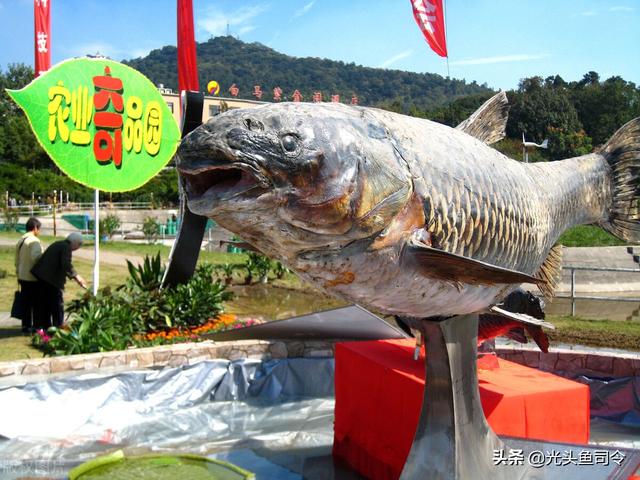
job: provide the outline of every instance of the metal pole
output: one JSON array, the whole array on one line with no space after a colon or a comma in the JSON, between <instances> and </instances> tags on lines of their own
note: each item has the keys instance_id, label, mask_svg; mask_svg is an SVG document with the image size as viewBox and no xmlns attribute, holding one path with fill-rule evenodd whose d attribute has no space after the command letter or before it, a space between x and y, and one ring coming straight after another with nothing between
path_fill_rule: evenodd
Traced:
<instances>
[{"instance_id":1,"label":"metal pole","mask_svg":"<svg viewBox=\"0 0 640 480\"><path fill-rule=\"evenodd\" d=\"M53 190L53 204L52 208L53 218L53 236L55 237L57 236L56 213L57 192L57 190Z\"/></svg>"},{"instance_id":2,"label":"metal pole","mask_svg":"<svg viewBox=\"0 0 640 480\"><path fill-rule=\"evenodd\" d=\"M576 300L575 299L575 280L576 270L572 268L571 271L571 315L575 317L575 304Z\"/></svg>"},{"instance_id":3,"label":"metal pole","mask_svg":"<svg viewBox=\"0 0 640 480\"><path fill-rule=\"evenodd\" d=\"M31 215L29 216L33 217L34 215L34 210L35 198L35 194L36 193L32 192L31 199L31 207L30 212L31 210Z\"/></svg>"},{"instance_id":4,"label":"metal pole","mask_svg":"<svg viewBox=\"0 0 640 480\"><path fill-rule=\"evenodd\" d=\"M98 291L99 285L99 217L99 191L97 188L95 191L94 206L94 233L94 259L93 282L93 294L96 295Z\"/></svg>"}]
</instances>

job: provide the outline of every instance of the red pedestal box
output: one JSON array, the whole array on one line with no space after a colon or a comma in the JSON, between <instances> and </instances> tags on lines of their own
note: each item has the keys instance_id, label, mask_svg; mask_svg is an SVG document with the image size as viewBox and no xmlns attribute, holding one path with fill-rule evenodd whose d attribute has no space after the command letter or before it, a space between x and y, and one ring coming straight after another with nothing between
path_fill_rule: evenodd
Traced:
<instances>
[{"instance_id":1,"label":"red pedestal box","mask_svg":"<svg viewBox=\"0 0 640 480\"><path fill-rule=\"evenodd\" d=\"M387 340L381 341L340 343L336 348L335 393L336 397L333 456L345 463L369 479L398 479L413 440L421 408L424 385L424 358L413 361L414 342L410 340ZM489 423L497 434L558 442L586 444L589 437L589 390L588 386L514 363L499 359L497 368L487 369L478 366L479 386L482 405Z\"/></svg>"}]
</instances>

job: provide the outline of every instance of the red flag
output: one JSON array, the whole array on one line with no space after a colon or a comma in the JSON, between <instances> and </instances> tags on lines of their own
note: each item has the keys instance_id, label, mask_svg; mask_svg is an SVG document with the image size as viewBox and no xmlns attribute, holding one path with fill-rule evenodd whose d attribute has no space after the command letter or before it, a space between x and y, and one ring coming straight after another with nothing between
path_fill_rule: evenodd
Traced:
<instances>
[{"instance_id":1,"label":"red flag","mask_svg":"<svg viewBox=\"0 0 640 480\"><path fill-rule=\"evenodd\" d=\"M433 51L440 56L447 57L446 37L444 23L443 0L411 0L415 20L422 31L428 43Z\"/></svg>"},{"instance_id":2,"label":"red flag","mask_svg":"<svg viewBox=\"0 0 640 480\"><path fill-rule=\"evenodd\" d=\"M178 68L178 85L179 91L189 90L194 91L199 91L199 87L197 65L193 18L193 9L191 0L177 0L177 38Z\"/></svg>"},{"instance_id":3,"label":"red flag","mask_svg":"<svg viewBox=\"0 0 640 480\"><path fill-rule=\"evenodd\" d=\"M51 51L50 47L51 43L50 28L50 4L51 0L34 0L34 8L35 60L35 75L36 77L43 73L51 67Z\"/></svg>"}]
</instances>

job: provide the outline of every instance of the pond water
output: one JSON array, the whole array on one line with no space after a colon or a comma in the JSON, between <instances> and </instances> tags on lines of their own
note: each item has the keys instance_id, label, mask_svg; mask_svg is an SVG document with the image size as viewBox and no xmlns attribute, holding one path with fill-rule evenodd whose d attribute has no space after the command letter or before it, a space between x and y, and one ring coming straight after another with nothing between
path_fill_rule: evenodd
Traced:
<instances>
[{"instance_id":1,"label":"pond water","mask_svg":"<svg viewBox=\"0 0 640 480\"><path fill-rule=\"evenodd\" d=\"M346 302L329 297L318 291L293 289L270 285L255 284L250 286L234 286L230 288L235 295L234 299L226 304L228 313L233 313L240 316L247 316L260 317L266 320L278 320L348 305Z\"/></svg>"}]
</instances>

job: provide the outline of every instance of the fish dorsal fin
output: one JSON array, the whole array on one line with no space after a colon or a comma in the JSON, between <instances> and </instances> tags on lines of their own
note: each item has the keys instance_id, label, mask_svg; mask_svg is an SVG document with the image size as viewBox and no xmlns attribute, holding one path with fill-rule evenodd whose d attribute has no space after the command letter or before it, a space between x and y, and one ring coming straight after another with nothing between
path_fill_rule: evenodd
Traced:
<instances>
[{"instance_id":1,"label":"fish dorsal fin","mask_svg":"<svg viewBox=\"0 0 640 480\"><path fill-rule=\"evenodd\" d=\"M524 273L489 264L484 262L454 254L427 246L414 236L409 240L402 253L402 261L407 264L414 264L426 277L456 283L480 284L485 285L531 283L539 283L543 281Z\"/></svg>"},{"instance_id":2,"label":"fish dorsal fin","mask_svg":"<svg viewBox=\"0 0 640 480\"><path fill-rule=\"evenodd\" d=\"M456 128L490 145L504 138L508 115L509 108L507 96L505 92L501 91L488 100L466 120L459 124Z\"/></svg>"},{"instance_id":3,"label":"fish dorsal fin","mask_svg":"<svg viewBox=\"0 0 640 480\"><path fill-rule=\"evenodd\" d=\"M562 245L556 244L550 250L543 264L535 275L535 277L543 281L537 285L546 298L550 299L554 297L559 283L561 279L562 261Z\"/></svg>"}]
</instances>

